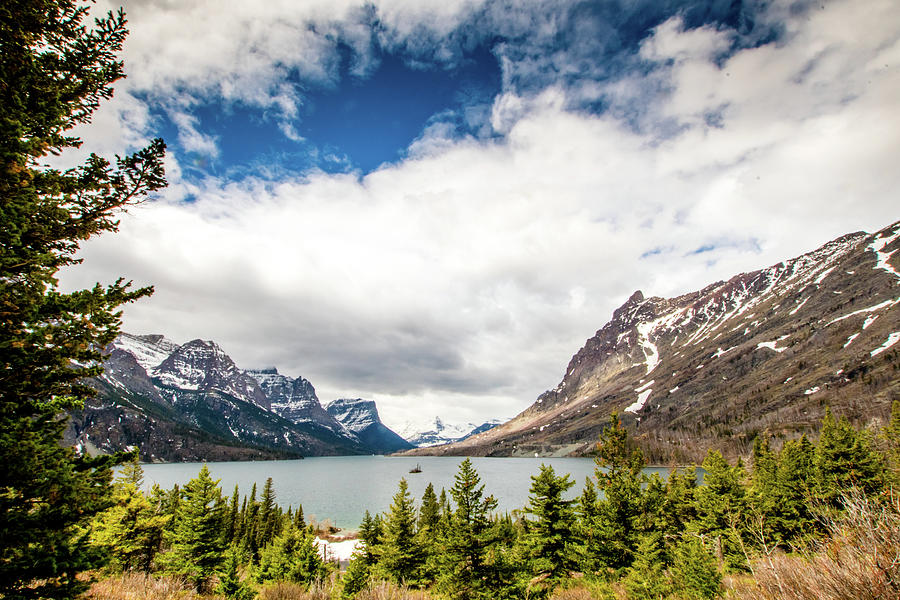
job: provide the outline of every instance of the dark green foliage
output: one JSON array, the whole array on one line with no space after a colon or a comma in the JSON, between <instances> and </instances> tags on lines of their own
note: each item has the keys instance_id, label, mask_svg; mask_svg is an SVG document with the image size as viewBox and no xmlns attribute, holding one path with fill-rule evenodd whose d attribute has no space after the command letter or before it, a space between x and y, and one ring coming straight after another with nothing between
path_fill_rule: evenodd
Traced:
<instances>
[{"instance_id":1,"label":"dark green foliage","mask_svg":"<svg viewBox=\"0 0 900 600\"><path fill-rule=\"evenodd\" d=\"M254 575L258 582L273 581L286 581L308 585L317 579L324 577L327 572L325 564L318 553L313 536L303 528L299 530L290 525L283 532L260 551L259 565Z\"/></svg>"},{"instance_id":2,"label":"dark green foliage","mask_svg":"<svg viewBox=\"0 0 900 600\"><path fill-rule=\"evenodd\" d=\"M379 515L372 517L367 509L360 527L359 536L364 545L364 552L363 557L368 565L373 565L377 559L376 552L382 540L383 534L383 529L381 519Z\"/></svg>"},{"instance_id":3,"label":"dark green foliage","mask_svg":"<svg viewBox=\"0 0 900 600\"><path fill-rule=\"evenodd\" d=\"M647 481L642 471L645 465L642 453L631 445L627 432L621 424L617 415L613 413L608 427L602 432L597 452L596 487L604 496L597 498L592 508L584 505L588 499L583 494L581 512L590 517L582 525L584 540L581 553L583 557L582 567L587 573L598 574L608 569L623 569L631 565L642 531L648 521L643 488ZM588 497L595 494L591 491L587 491Z\"/></svg>"},{"instance_id":4,"label":"dark green foliage","mask_svg":"<svg viewBox=\"0 0 900 600\"><path fill-rule=\"evenodd\" d=\"M216 592L222 595L228 600L253 600L257 594L247 583L241 580L239 572L240 561L239 558L239 553L236 548L231 547L226 554L225 563L219 579L219 583L216 588Z\"/></svg>"},{"instance_id":5,"label":"dark green foliage","mask_svg":"<svg viewBox=\"0 0 900 600\"><path fill-rule=\"evenodd\" d=\"M371 566L367 561L364 555L359 554L353 556L349 562L346 570L341 580L342 584L341 594L341 598L348 599L355 597L361 591L362 591L371 580Z\"/></svg>"},{"instance_id":6,"label":"dark green foliage","mask_svg":"<svg viewBox=\"0 0 900 600\"><path fill-rule=\"evenodd\" d=\"M667 597L671 586L665 569L663 557L663 542L661 534L657 532L652 532L642 537L637 549L634 560L624 579L624 585L628 592L628 600L655 600Z\"/></svg>"},{"instance_id":7,"label":"dark green foliage","mask_svg":"<svg viewBox=\"0 0 900 600\"><path fill-rule=\"evenodd\" d=\"M814 456L814 460L817 495L829 505L836 508L841 506L841 494L855 487L865 494L873 496L881 492L885 484L885 466L883 458L875 451L873 441L868 432L855 430L845 418L835 421L830 410L826 410L819 439Z\"/></svg>"},{"instance_id":8,"label":"dark green foliage","mask_svg":"<svg viewBox=\"0 0 900 600\"><path fill-rule=\"evenodd\" d=\"M127 32L123 13L104 15L90 27L84 24L90 5L72 0L7 0L0 11L0 283L0 496L0 594L9 597L69 598L77 594L88 583L77 574L100 565L103 557L88 546L86 524L111 503L110 468L125 457L77 458L72 449L59 446L65 423L59 418L63 410L80 407L93 393L83 379L101 374L101 350L116 337L120 323L119 306L151 293L149 288L134 290L120 279L112 285L64 293L57 286L57 271L79 261L74 256L81 242L118 226L114 216L120 209L165 185L162 162L164 145L159 139L134 155L117 159L115 168L94 154L81 166L64 173L45 166L46 156L82 145L80 140L66 134L75 125L88 122L94 110L112 95L112 84L122 76L122 62L115 60Z\"/></svg>"},{"instance_id":9,"label":"dark green foliage","mask_svg":"<svg viewBox=\"0 0 900 600\"><path fill-rule=\"evenodd\" d=\"M211 478L208 468L204 464L197 477L191 480L184 486L183 497L175 516L172 529L167 533L166 540L169 545L169 550L163 558L168 571L183 576L200 589L218 569L223 562L225 546L223 535L225 523L226 509L217 480Z\"/></svg>"},{"instance_id":10,"label":"dark green foliage","mask_svg":"<svg viewBox=\"0 0 900 600\"><path fill-rule=\"evenodd\" d=\"M418 525L419 532L434 532L437 528L439 523L441 510L433 485L429 482L426 487L419 512Z\"/></svg>"},{"instance_id":11,"label":"dark green foliage","mask_svg":"<svg viewBox=\"0 0 900 600\"><path fill-rule=\"evenodd\" d=\"M747 503L746 473L741 465L733 467L726 461L718 451L709 451L702 465L705 471L704 484L696 490L698 518L687 528L692 532L711 540L715 547L717 557L729 570L743 570L746 565L746 557L744 552L742 534L746 525Z\"/></svg>"},{"instance_id":12,"label":"dark green foliage","mask_svg":"<svg viewBox=\"0 0 900 600\"><path fill-rule=\"evenodd\" d=\"M574 483L568 474L557 477L552 467L542 464L538 475L532 477L529 499L529 503L525 508L525 512L535 518L524 522L525 533L523 539L524 553L530 566L531 574L539 580L541 589L550 591L576 567L576 558L574 548L575 512L572 501L563 499L563 495Z\"/></svg>"},{"instance_id":13,"label":"dark green foliage","mask_svg":"<svg viewBox=\"0 0 900 600\"><path fill-rule=\"evenodd\" d=\"M659 513L658 526L664 536L671 538L679 536L688 524L697 518L697 504L696 500L697 480L696 469L691 467L686 469L672 469L665 486L665 493Z\"/></svg>"},{"instance_id":14,"label":"dark green foliage","mask_svg":"<svg viewBox=\"0 0 900 600\"><path fill-rule=\"evenodd\" d=\"M400 479L399 486L383 524L383 534L377 547L378 559L378 573L399 584L417 584L425 558L416 535L416 510L405 479Z\"/></svg>"},{"instance_id":15,"label":"dark green foliage","mask_svg":"<svg viewBox=\"0 0 900 600\"><path fill-rule=\"evenodd\" d=\"M273 485L273 481L270 476L265 482L257 514L257 522L255 527L256 533L256 540L255 547L262 548L278 535L281 529L281 512L275 502L275 493Z\"/></svg>"},{"instance_id":16,"label":"dark green foliage","mask_svg":"<svg viewBox=\"0 0 900 600\"><path fill-rule=\"evenodd\" d=\"M475 598L492 598L492 590L487 586L492 577L488 554L492 543L490 514L497 504L495 498L483 495L484 487L470 460L466 458L461 463L450 492L456 507L451 513L444 548L440 558L440 571L437 583L440 590L452 599L467 600Z\"/></svg>"},{"instance_id":17,"label":"dark green foliage","mask_svg":"<svg viewBox=\"0 0 900 600\"><path fill-rule=\"evenodd\" d=\"M723 591L722 582L722 576L717 566L716 559L699 538L694 536L686 536L675 548L671 572L674 583L681 596L692 599L701 600L710 600L720 597Z\"/></svg>"},{"instance_id":18,"label":"dark green foliage","mask_svg":"<svg viewBox=\"0 0 900 600\"><path fill-rule=\"evenodd\" d=\"M785 442L780 454L776 455L770 451L767 443L757 440L754 452L754 469L749 494L751 507L749 527L754 542L763 546L766 551L779 547L788 550L813 532L815 523L812 507L814 500L812 491L813 479L813 447L806 438Z\"/></svg>"}]
</instances>

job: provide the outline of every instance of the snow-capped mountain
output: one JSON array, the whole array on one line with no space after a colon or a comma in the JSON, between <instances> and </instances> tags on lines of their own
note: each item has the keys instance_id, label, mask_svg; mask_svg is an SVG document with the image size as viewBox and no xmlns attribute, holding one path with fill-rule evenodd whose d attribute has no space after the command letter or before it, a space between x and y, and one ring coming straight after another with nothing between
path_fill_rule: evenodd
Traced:
<instances>
[{"instance_id":1,"label":"snow-capped mountain","mask_svg":"<svg viewBox=\"0 0 900 600\"><path fill-rule=\"evenodd\" d=\"M98 451L111 452L137 446L146 460L210 460L236 458L261 458L382 452L389 443L368 433L375 446L362 441L360 435L344 426L321 406L311 383L302 377L294 378L279 374L276 368L244 371L215 342L198 339L179 345L161 335L136 335L122 333L109 348L104 374L94 381L100 394L81 411L73 412L66 438L71 444ZM391 450L407 448L404 442L398 438Z\"/></svg>"},{"instance_id":2,"label":"snow-capped mountain","mask_svg":"<svg viewBox=\"0 0 900 600\"><path fill-rule=\"evenodd\" d=\"M175 390L204 392L218 391L238 399L255 404L267 410L270 408L270 402L255 379L237 367L233 360L214 342L196 339L177 348L157 366L152 368L149 373L161 387Z\"/></svg>"},{"instance_id":3,"label":"snow-capped mountain","mask_svg":"<svg viewBox=\"0 0 900 600\"><path fill-rule=\"evenodd\" d=\"M429 447L446 444L464 439L471 435L485 431L503 422L499 420L489 421L480 425L473 423L455 424L447 423L437 415L432 419L425 422L406 422L398 431L399 435L415 447Z\"/></svg>"},{"instance_id":4,"label":"snow-capped mountain","mask_svg":"<svg viewBox=\"0 0 900 600\"><path fill-rule=\"evenodd\" d=\"M292 378L278 373L275 367L267 369L246 371L247 375L253 378L259 385L270 403L270 410L275 413L295 423L312 422L327 428L348 439L357 439L347 429L322 407L312 384L303 377Z\"/></svg>"},{"instance_id":5,"label":"snow-capped mountain","mask_svg":"<svg viewBox=\"0 0 900 600\"><path fill-rule=\"evenodd\" d=\"M338 399L327 404L324 409L345 427L356 434L363 443L375 453L387 453L410 449L412 445L382 423L374 401L359 399Z\"/></svg>"},{"instance_id":6,"label":"snow-capped mountain","mask_svg":"<svg viewBox=\"0 0 900 600\"><path fill-rule=\"evenodd\" d=\"M783 439L816 432L825 408L862 423L888 416L891 401L900 396L900 221L873 235L862 232L843 236L808 254L707 286L702 290L669 299L634 293L572 358L560 383L523 412L500 427L440 450L444 453L487 455L579 454L590 450L611 413L619 412L654 461L700 459L709 446L733 455L747 453L754 437L764 431Z\"/></svg>"}]
</instances>

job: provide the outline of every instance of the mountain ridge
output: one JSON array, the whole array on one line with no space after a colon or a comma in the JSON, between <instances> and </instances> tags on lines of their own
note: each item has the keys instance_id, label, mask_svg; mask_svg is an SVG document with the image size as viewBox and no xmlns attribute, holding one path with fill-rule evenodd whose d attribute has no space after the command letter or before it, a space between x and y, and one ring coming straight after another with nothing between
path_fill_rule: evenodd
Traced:
<instances>
[{"instance_id":1,"label":"mountain ridge","mask_svg":"<svg viewBox=\"0 0 900 600\"><path fill-rule=\"evenodd\" d=\"M900 353L900 273L895 265L900 242L899 221L873 234L860 232L844 235L806 254L672 298L646 297L638 290L614 312L612 318L574 354L560 383L507 423L462 442L436 448L414 450L414 454L521 455L589 455L610 414L618 411L652 461L699 461L709 447L733 456L746 454L754 437L766 429L780 441L804 434L815 436L825 405L857 422L886 418L892 400L900 398Z\"/></svg>"},{"instance_id":2,"label":"mountain ridge","mask_svg":"<svg viewBox=\"0 0 900 600\"><path fill-rule=\"evenodd\" d=\"M64 437L66 443L86 452L103 453L139 449L142 459L150 461L234 460L296 458L305 456L372 453L410 448L404 441L392 444L387 442L393 433L381 423L378 440L367 434L375 446L344 426L322 407L310 382L302 377L294 378L280 374L276 369L241 370L216 342L196 339L180 345L159 334L138 335L122 332L106 350L107 358L103 374L91 381L98 393L82 410L72 411Z\"/></svg>"}]
</instances>

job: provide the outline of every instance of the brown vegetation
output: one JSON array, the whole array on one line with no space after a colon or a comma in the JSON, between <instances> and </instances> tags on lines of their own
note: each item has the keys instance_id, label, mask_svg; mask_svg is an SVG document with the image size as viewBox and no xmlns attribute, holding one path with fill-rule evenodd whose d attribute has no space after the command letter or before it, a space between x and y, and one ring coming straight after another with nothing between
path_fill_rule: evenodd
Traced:
<instances>
[{"instance_id":1,"label":"brown vegetation","mask_svg":"<svg viewBox=\"0 0 900 600\"><path fill-rule=\"evenodd\" d=\"M791 555L780 553L755 561L753 578L733 578L728 583L732 596L739 600L879 600L900 598L900 499L892 497L889 503L881 505L860 496L852 496L845 500L846 512L838 519L828 519L826 524L832 536L814 550Z\"/></svg>"},{"instance_id":2,"label":"brown vegetation","mask_svg":"<svg viewBox=\"0 0 900 600\"><path fill-rule=\"evenodd\" d=\"M120 575L104 579L93 584L87 594L88 600L198 600L202 597L206 600L214 600L221 597L215 596L201 596L194 590L194 586L177 577L165 576L158 577L141 573L125 573Z\"/></svg>"}]
</instances>

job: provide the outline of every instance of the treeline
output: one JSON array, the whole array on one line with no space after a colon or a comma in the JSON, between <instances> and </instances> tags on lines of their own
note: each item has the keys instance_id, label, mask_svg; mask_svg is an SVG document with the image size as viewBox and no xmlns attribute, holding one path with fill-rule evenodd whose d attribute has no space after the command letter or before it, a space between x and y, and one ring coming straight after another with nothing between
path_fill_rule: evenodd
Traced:
<instances>
[{"instance_id":1,"label":"treeline","mask_svg":"<svg viewBox=\"0 0 900 600\"><path fill-rule=\"evenodd\" d=\"M542 598L576 581L589 586L594 597L640 599L721 597L725 574L751 572L755 559L807 548L827 537L851 494L888 507L900 449L900 407L896 403L890 424L879 432L858 429L826 412L818 442L802 438L785 442L776 453L765 438L756 439L750 465L731 465L715 450L704 459L701 485L695 468L673 469L666 479L644 473L645 459L614 414L597 445L597 469L575 500L565 499L575 482L545 465L532 478L528 505L512 514L496 514L496 505L468 458L461 462L453 487L438 494L430 483L417 504L403 479L387 513L373 515L367 512L359 531L364 546L350 561L334 593L350 599L379 581L428 590L435 597L457 599ZM109 556L109 570L174 573L187 579L200 590L213 589L226 598L252 599L261 583L283 581L307 586L336 572L337 566L323 561L316 548L313 528L304 521L302 508L283 510L276 503L271 478L257 500L255 486L249 497L239 498L237 487L228 501L204 465L196 479L166 492L155 486L147 497L141 491L141 468L135 463L127 466L115 483L116 505L94 519L90 541Z\"/></svg>"}]
</instances>

